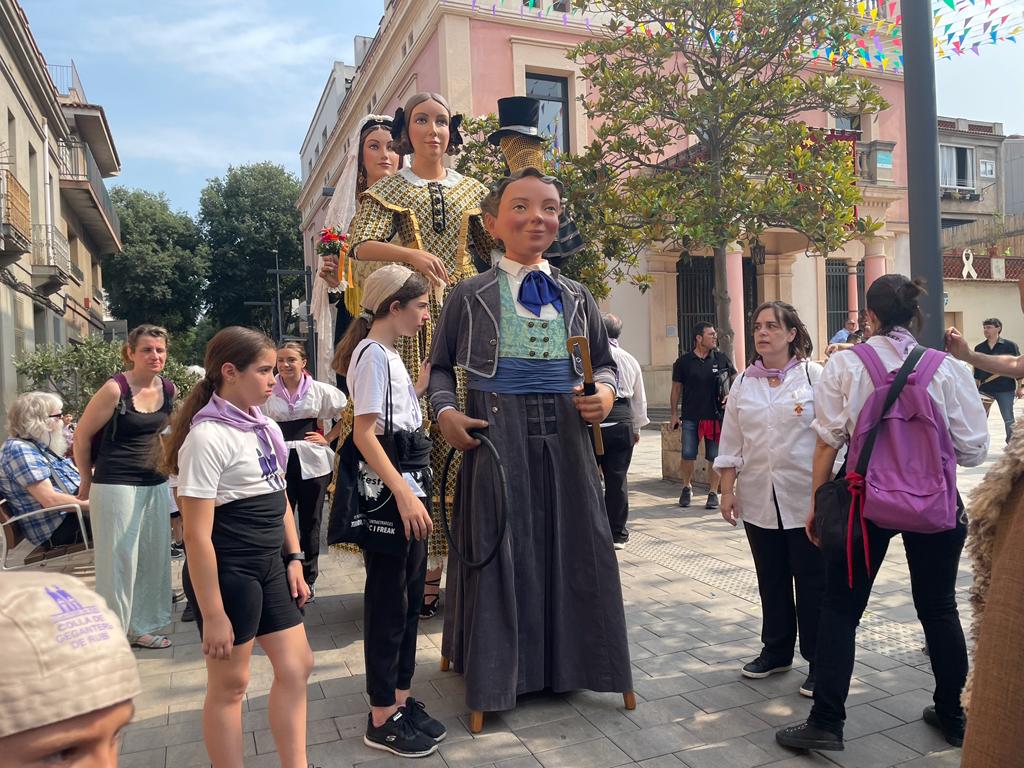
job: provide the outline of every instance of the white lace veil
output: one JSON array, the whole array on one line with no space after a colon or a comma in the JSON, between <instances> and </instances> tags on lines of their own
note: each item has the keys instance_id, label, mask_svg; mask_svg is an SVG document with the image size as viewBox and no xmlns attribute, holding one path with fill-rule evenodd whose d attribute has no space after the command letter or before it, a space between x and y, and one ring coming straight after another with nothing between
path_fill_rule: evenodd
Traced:
<instances>
[{"instance_id":1,"label":"white lace veil","mask_svg":"<svg viewBox=\"0 0 1024 768\"><path fill-rule=\"evenodd\" d=\"M368 114L360 121L349 139L350 152L342 161L342 170L325 215L324 228L335 227L347 233L357 207L356 192L358 163L358 154L361 149L360 136L365 125L371 121L390 121L392 117L372 114ZM327 292L328 287L324 280L318 277L314 282L311 303L311 312L315 320L317 332L317 354L316 367L318 380L333 384L335 380L335 372L329 367L334 353L334 336L335 314L330 305Z\"/></svg>"}]
</instances>

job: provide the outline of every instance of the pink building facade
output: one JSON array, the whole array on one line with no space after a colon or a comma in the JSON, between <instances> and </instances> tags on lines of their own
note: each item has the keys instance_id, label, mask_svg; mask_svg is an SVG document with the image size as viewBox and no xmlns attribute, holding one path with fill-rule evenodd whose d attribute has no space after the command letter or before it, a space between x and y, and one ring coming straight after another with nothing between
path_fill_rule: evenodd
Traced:
<instances>
[{"instance_id":1,"label":"pink building facade","mask_svg":"<svg viewBox=\"0 0 1024 768\"><path fill-rule=\"evenodd\" d=\"M566 57L566 49L604 29L604 14L541 13L508 0L501 4L468 0L394 0L388 3L377 34L358 66L349 93L339 109L337 125L305 185L300 201L308 259L315 260L314 235L323 225L327 199L321 197L322 186L332 186L347 163L354 161L348 139L360 118L369 111L390 113L416 91L430 90L445 94L455 110L474 116L496 111L496 99L511 95L536 95L542 99L542 125L560 146L578 153L592 136L580 99L587 88L576 63ZM856 158L863 194L860 213L886 222L881 238L852 243L825 258L806 256L804 238L788 231L770 231L763 240L768 250L764 264L755 264L739 244L730 252L728 273L737 362L745 362L744 328L749 314L760 300L783 299L794 304L807 324L819 352L846 317L858 314L865 285L884 272L909 268L907 225L905 140L902 74L864 70L877 84L891 107L880 115L851 115L840 121L826 115L807 115L806 122L814 128L858 131ZM603 306L624 319L623 343L642 362L651 402L667 404L672 364L682 347L686 349L689 325L714 314L709 285L713 278L709 259L695 258L681 265L679 252L650 247L640 268L654 278L651 289L643 294L630 285L616 285Z\"/></svg>"}]
</instances>

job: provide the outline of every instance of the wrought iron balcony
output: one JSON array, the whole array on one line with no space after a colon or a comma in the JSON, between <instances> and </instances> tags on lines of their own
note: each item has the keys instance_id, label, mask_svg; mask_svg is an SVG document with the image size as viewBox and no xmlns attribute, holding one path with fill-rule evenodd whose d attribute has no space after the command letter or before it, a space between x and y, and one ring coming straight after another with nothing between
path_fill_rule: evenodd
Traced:
<instances>
[{"instance_id":1,"label":"wrought iron balcony","mask_svg":"<svg viewBox=\"0 0 1024 768\"><path fill-rule=\"evenodd\" d=\"M54 293L68 283L71 273L70 247L66 238L55 226L37 225L33 229L32 252L32 283L34 288L45 295Z\"/></svg>"},{"instance_id":2,"label":"wrought iron balcony","mask_svg":"<svg viewBox=\"0 0 1024 768\"><path fill-rule=\"evenodd\" d=\"M120 252L120 222L109 195L101 172L87 143L77 139L60 140L60 177L62 189L67 191L69 203L105 253Z\"/></svg>"},{"instance_id":3,"label":"wrought iron balcony","mask_svg":"<svg viewBox=\"0 0 1024 768\"><path fill-rule=\"evenodd\" d=\"M29 194L9 169L3 169L0 173L0 217L2 217L2 241L0 241L0 265L5 266L18 260L21 255L30 251L32 238L31 209Z\"/></svg>"}]
</instances>

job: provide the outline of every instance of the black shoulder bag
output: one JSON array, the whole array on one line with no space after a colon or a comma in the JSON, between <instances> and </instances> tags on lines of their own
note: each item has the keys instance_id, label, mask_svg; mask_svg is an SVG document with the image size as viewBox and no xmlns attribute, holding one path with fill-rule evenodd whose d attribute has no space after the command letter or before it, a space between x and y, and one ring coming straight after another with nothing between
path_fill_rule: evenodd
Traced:
<instances>
[{"instance_id":1,"label":"black shoulder bag","mask_svg":"<svg viewBox=\"0 0 1024 768\"><path fill-rule=\"evenodd\" d=\"M361 470L362 457L350 432L340 448L335 488L328 525L328 544L352 543L372 552L401 555L407 551L408 543L394 494L379 477ZM399 472L423 470L425 498L421 500L429 511L431 488L429 465L431 442L422 429L411 431L394 429L391 381L389 359L388 364L389 378L384 407L385 425L383 434L376 436L391 463ZM360 351L358 362L369 346Z\"/></svg>"}]
</instances>

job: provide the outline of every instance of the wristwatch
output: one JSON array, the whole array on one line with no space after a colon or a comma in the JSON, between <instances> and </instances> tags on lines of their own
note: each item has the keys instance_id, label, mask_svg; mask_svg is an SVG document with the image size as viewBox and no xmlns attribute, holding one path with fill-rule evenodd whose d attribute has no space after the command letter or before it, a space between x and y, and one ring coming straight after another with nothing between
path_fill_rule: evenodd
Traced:
<instances>
[{"instance_id":1,"label":"wristwatch","mask_svg":"<svg viewBox=\"0 0 1024 768\"><path fill-rule=\"evenodd\" d=\"M305 562L306 557L304 552L300 551L283 555L283 559L285 564L289 564L294 561Z\"/></svg>"}]
</instances>

